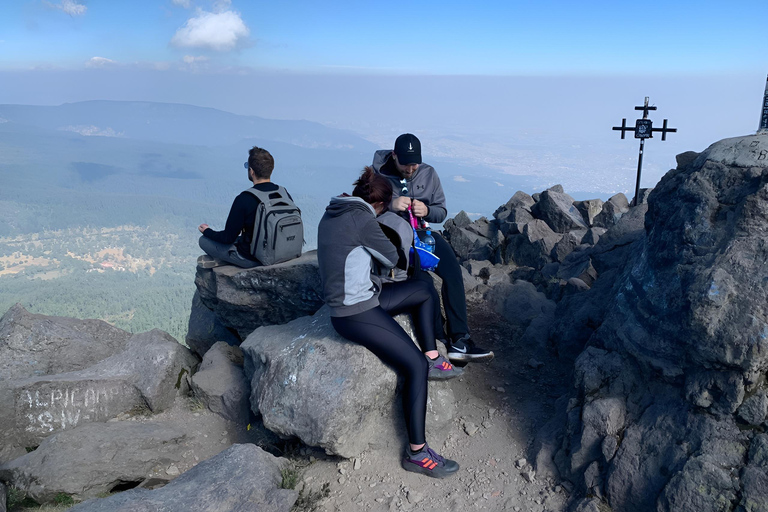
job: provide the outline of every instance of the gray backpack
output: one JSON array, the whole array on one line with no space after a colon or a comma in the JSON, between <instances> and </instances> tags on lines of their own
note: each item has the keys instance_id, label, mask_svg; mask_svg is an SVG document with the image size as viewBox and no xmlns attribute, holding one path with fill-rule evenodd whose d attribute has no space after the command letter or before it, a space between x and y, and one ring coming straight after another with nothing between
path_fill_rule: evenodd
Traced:
<instances>
[{"instance_id":1,"label":"gray backpack","mask_svg":"<svg viewBox=\"0 0 768 512\"><path fill-rule=\"evenodd\" d=\"M301 255L303 242L303 223L300 210L289 196L284 187L279 186L277 191L264 192L251 188L245 190L257 197L260 201L256 214L250 249L253 256L264 265L271 265L297 258Z\"/></svg>"}]
</instances>

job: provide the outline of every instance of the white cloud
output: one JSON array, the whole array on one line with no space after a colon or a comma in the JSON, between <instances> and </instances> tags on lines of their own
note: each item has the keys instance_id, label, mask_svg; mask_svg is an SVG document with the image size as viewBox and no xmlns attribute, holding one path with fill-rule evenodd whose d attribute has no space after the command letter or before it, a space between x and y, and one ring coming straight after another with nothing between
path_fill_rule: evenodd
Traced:
<instances>
[{"instance_id":1,"label":"white cloud","mask_svg":"<svg viewBox=\"0 0 768 512\"><path fill-rule=\"evenodd\" d=\"M61 0L60 4L55 4L47 3L54 8L62 11L71 16L78 16L83 15L87 12L87 7L81 4L74 0Z\"/></svg>"},{"instance_id":2,"label":"white cloud","mask_svg":"<svg viewBox=\"0 0 768 512\"><path fill-rule=\"evenodd\" d=\"M71 125L69 126L60 127L59 130L74 132L84 136L120 137L124 136L124 132L116 132L112 127L100 128L94 125Z\"/></svg>"},{"instance_id":3,"label":"white cloud","mask_svg":"<svg viewBox=\"0 0 768 512\"><path fill-rule=\"evenodd\" d=\"M183 62L187 64L193 64L203 62L205 62L209 60L209 58L205 56L195 56L185 55L183 58Z\"/></svg>"},{"instance_id":4,"label":"white cloud","mask_svg":"<svg viewBox=\"0 0 768 512\"><path fill-rule=\"evenodd\" d=\"M205 48L217 51L228 51L234 49L245 39L249 36L250 32L238 13L233 11L226 11L216 13L201 11L195 16L189 19L183 27L178 30L171 40L171 44L178 47Z\"/></svg>"},{"instance_id":5,"label":"white cloud","mask_svg":"<svg viewBox=\"0 0 768 512\"><path fill-rule=\"evenodd\" d=\"M85 63L86 68L102 68L109 65L117 64L117 61L99 56L95 56Z\"/></svg>"},{"instance_id":6,"label":"white cloud","mask_svg":"<svg viewBox=\"0 0 768 512\"><path fill-rule=\"evenodd\" d=\"M462 176L458 175L456 176L454 176L453 180L457 182L468 182L470 181Z\"/></svg>"},{"instance_id":7,"label":"white cloud","mask_svg":"<svg viewBox=\"0 0 768 512\"><path fill-rule=\"evenodd\" d=\"M499 182L494 182L497 186L501 187L505 187L503 186L505 185Z\"/></svg>"},{"instance_id":8,"label":"white cloud","mask_svg":"<svg viewBox=\"0 0 768 512\"><path fill-rule=\"evenodd\" d=\"M189 8L191 5L191 1L189 0L172 0L172 3L177 6L185 8Z\"/></svg>"}]
</instances>

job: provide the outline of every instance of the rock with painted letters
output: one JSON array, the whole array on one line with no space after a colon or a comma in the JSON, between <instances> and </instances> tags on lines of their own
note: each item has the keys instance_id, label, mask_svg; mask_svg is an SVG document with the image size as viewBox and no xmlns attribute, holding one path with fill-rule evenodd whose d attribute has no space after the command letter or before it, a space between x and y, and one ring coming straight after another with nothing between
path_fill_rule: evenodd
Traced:
<instances>
[{"instance_id":1,"label":"rock with painted letters","mask_svg":"<svg viewBox=\"0 0 768 512\"><path fill-rule=\"evenodd\" d=\"M148 409L156 413L170 406L178 393L188 391L187 378L197 366L197 360L192 353L164 331L155 330L131 336L124 350L83 370L0 382L0 410L5 411L0 417L0 444L19 447L35 447L50 434L91 422L102 422L133 409Z\"/></svg>"}]
</instances>

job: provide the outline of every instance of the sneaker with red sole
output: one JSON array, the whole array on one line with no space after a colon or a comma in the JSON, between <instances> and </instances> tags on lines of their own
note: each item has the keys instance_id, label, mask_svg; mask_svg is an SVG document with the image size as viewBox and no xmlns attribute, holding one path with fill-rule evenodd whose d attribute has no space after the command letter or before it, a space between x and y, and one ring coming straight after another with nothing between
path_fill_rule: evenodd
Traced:
<instances>
[{"instance_id":1,"label":"sneaker with red sole","mask_svg":"<svg viewBox=\"0 0 768 512\"><path fill-rule=\"evenodd\" d=\"M439 455L425 444L423 448L417 452L411 451L410 447L406 447L406 451L405 456L402 461L402 466L405 470L418 473L435 478L446 478L459 470L459 464L453 460L447 459Z\"/></svg>"},{"instance_id":2,"label":"sneaker with red sole","mask_svg":"<svg viewBox=\"0 0 768 512\"><path fill-rule=\"evenodd\" d=\"M434 360L426 357L429 367L428 380L445 380L457 377L463 374L463 370L454 366L442 355L438 355Z\"/></svg>"}]
</instances>

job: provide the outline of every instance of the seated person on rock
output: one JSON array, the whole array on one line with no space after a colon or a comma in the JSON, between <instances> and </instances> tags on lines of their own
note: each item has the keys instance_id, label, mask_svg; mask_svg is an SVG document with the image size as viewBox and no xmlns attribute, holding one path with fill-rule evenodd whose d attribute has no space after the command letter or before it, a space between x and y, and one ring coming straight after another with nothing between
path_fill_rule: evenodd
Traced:
<instances>
[{"instance_id":1,"label":"seated person on rock","mask_svg":"<svg viewBox=\"0 0 768 512\"><path fill-rule=\"evenodd\" d=\"M248 160L244 165L248 172L248 179L253 183L253 187L244 191L236 197L233 203L223 231L214 231L206 224L201 224L198 228L202 235L199 240L199 245L206 254L198 258L198 265L207 269L228 263L244 268L278 263L300 257L303 240L303 227L300 210L296 206L285 188L271 182L271 175L274 168L274 159L267 150L255 146L249 150ZM274 209L277 215L267 214Z\"/></svg>"},{"instance_id":2,"label":"seated person on rock","mask_svg":"<svg viewBox=\"0 0 768 512\"><path fill-rule=\"evenodd\" d=\"M404 469L440 479L457 471L459 466L456 462L442 457L427 446L425 436L425 425L429 372L437 365L450 364L437 352L433 328L434 302L425 281L408 280L381 286L379 278L372 273L374 261L383 268L406 267L407 261L381 229L375 217L386 210L392 195L388 181L367 167L355 184L352 197L346 194L332 198L318 226L318 244L317 255L325 302L329 306L332 326L340 335L367 348L404 378L403 405L409 440L402 463ZM426 357L392 316L401 313L412 313L418 341L426 352Z\"/></svg>"},{"instance_id":3,"label":"seated person on rock","mask_svg":"<svg viewBox=\"0 0 768 512\"><path fill-rule=\"evenodd\" d=\"M433 167L422 162L420 140L412 134L403 134L396 139L393 150L380 150L375 153L372 165L375 171L386 178L393 191L393 197L387 208L407 220L413 215L419 220L422 226L427 222L438 223L444 221L447 215L445 196L438 175ZM474 345L469 333L465 292L461 268L451 247L437 232L431 231L435 242L435 255L441 259L434 272L442 279L442 296L446 314L446 321L449 337L445 334L439 306L435 312L434 329L438 337L447 344L449 360L459 363L490 361L494 356L493 352ZM431 276L426 272L416 272L413 277L433 284ZM424 234L423 230L418 232L420 237Z\"/></svg>"}]
</instances>

